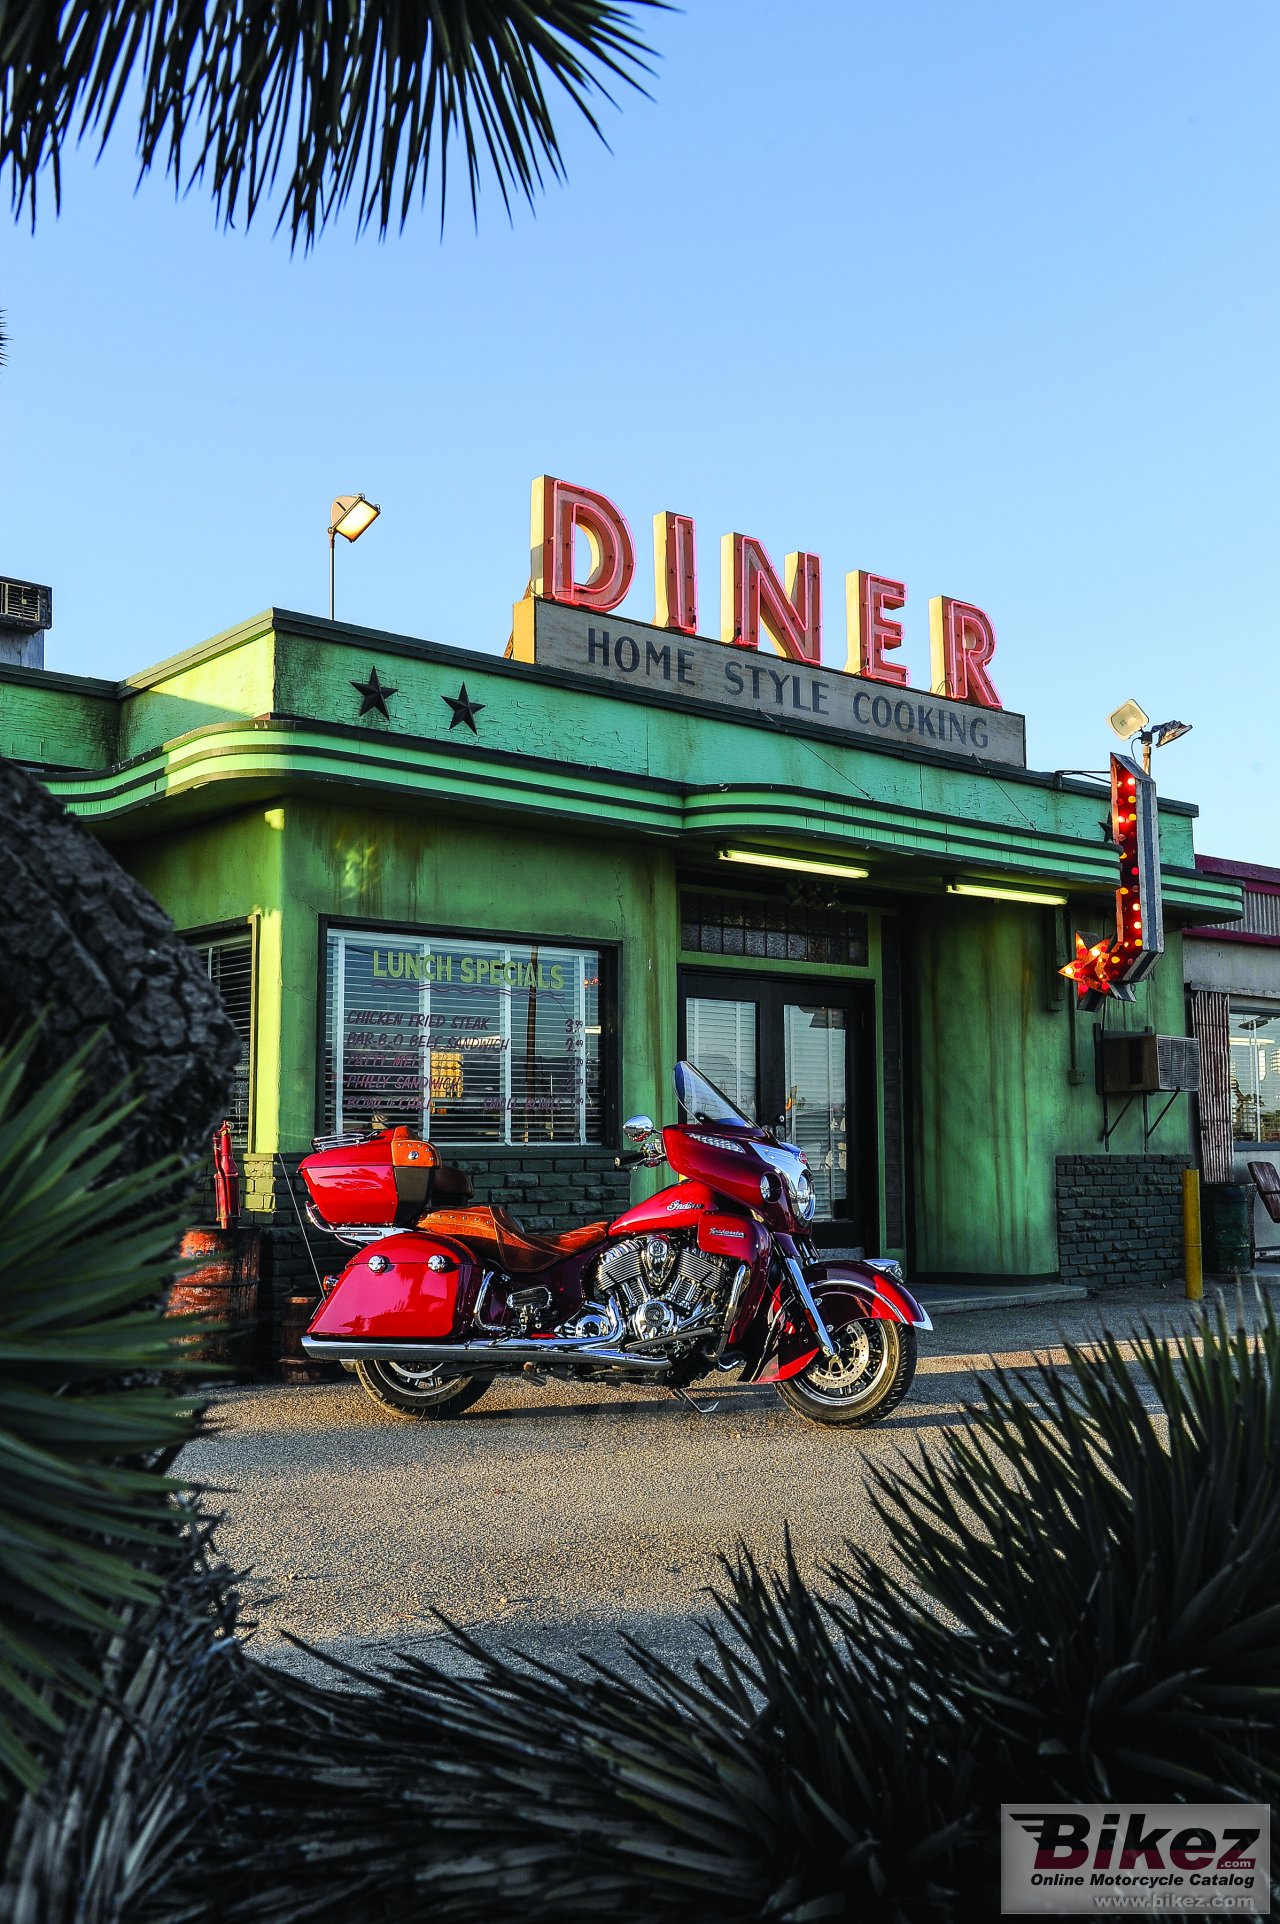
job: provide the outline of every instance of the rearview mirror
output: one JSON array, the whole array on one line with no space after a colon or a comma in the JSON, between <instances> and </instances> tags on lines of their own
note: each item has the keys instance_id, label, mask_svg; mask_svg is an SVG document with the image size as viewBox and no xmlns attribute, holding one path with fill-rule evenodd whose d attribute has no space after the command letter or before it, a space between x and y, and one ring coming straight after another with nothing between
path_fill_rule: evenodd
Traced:
<instances>
[{"instance_id":1,"label":"rearview mirror","mask_svg":"<svg viewBox=\"0 0 1280 1924\"><path fill-rule=\"evenodd\" d=\"M638 1144L644 1142L654 1133L655 1125L651 1117L640 1115L628 1119L623 1125L623 1134L629 1140Z\"/></svg>"}]
</instances>

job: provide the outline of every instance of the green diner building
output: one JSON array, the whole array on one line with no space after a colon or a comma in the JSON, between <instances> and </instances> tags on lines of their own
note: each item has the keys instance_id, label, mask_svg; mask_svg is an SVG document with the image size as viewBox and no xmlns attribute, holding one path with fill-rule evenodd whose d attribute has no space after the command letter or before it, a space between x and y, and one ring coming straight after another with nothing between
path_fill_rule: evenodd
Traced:
<instances>
[{"instance_id":1,"label":"green diner building","mask_svg":"<svg viewBox=\"0 0 1280 1924\"><path fill-rule=\"evenodd\" d=\"M1181 1273L1173 1197L1178 1169L1193 1160L1194 1097L1174 1094L1164 1113L1102 1095L1094 1052L1102 1014L1081 1015L1061 974L1076 932L1112 929L1117 868L1105 785L1027 768L1021 718L537 600L520 603L507 655L483 654L274 609L118 683L0 662L0 752L27 765L161 902L220 983L245 1042L235 1117L252 1209L283 1243L291 1218L282 1175L317 1135L363 1130L375 1114L410 1122L473 1170L478 1198L505 1202L534 1227L607 1216L654 1178L614 1171L622 1119L637 1112L672 1119L671 1064L686 1053L746 1109L801 1143L815 1172L822 1242L901 1257L912 1275L988 1282L1083 1277L1106 1282ZM1131 1005L1106 1011L1108 1028L1185 1035L1181 928L1239 914L1239 885L1195 866L1192 805L1162 799L1159 814L1166 953Z\"/></svg>"}]
</instances>

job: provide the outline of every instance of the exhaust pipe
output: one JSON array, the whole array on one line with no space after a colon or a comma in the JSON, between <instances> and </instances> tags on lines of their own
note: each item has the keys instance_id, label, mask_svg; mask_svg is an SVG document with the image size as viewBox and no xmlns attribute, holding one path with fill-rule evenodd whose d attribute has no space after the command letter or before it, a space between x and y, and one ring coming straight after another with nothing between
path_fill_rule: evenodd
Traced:
<instances>
[{"instance_id":1,"label":"exhaust pipe","mask_svg":"<svg viewBox=\"0 0 1280 1924\"><path fill-rule=\"evenodd\" d=\"M343 1362L374 1358L429 1365L456 1364L455 1374L467 1374L486 1369L502 1369L509 1366L577 1364L587 1368L626 1368L655 1374L668 1368L671 1359L594 1346L591 1341L529 1341L432 1343L409 1340L377 1340L303 1335L301 1345L310 1356Z\"/></svg>"}]
</instances>

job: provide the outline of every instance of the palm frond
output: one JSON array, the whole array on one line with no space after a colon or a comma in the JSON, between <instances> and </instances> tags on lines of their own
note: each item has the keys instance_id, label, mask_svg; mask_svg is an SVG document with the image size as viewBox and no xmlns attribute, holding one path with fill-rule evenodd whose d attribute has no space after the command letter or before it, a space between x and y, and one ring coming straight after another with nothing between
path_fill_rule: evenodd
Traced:
<instances>
[{"instance_id":1,"label":"palm frond","mask_svg":"<svg viewBox=\"0 0 1280 1924\"><path fill-rule=\"evenodd\" d=\"M166 1905L153 1903L157 1892L200 1858L207 1821L206 1793L237 1750L250 1740L257 1699L252 1669L235 1637L235 1591L210 1550L213 1520L185 1501L171 1511L171 1536L150 1559L157 1595L120 1605L112 1634L96 1647L93 1697L68 1721L43 1790L16 1807L0 1877L0 1911L20 1924L84 1924L84 1920L128 1918L135 1924L176 1924Z\"/></svg>"},{"instance_id":2,"label":"palm frond","mask_svg":"<svg viewBox=\"0 0 1280 1924\"><path fill-rule=\"evenodd\" d=\"M0 167L10 173L15 210L28 206L34 224L38 179L47 168L58 206L65 146L93 133L105 146L131 89L141 90L138 149L142 173L162 163L179 188L207 180L221 218L250 224L279 180L283 186L277 221L306 246L352 197L362 226L404 225L416 195L426 196L432 159L437 159L443 220L451 144L461 141L473 215L486 170L509 212L514 199L533 201L545 177L564 174L548 84L599 134L594 104L616 81L639 89L651 52L633 29L632 12L665 5L655 0L438 0L412 7L388 0L333 7L304 0L236 0L224 7L197 0L100 0L90 8L65 3L0 9Z\"/></svg>"},{"instance_id":3,"label":"palm frond","mask_svg":"<svg viewBox=\"0 0 1280 1924\"><path fill-rule=\"evenodd\" d=\"M939 1449L893 1477L879 1476L876 1502L905 1568L897 1577L858 1551L833 1575L845 1602L835 1606L852 1635L905 1624L913 1648L961 1680L997 1769L1025 1773L1031 1759L1037 1794L1071 1800L1218 1794L1269 1801L1280 1787L1276 1708L1280 1698L1280 1324L1268 1299L1252 1334L1219 1303L1190 1334L1169 1341L1148 1328L1134 1347L1133 1364L1112 1336L1087 1353L1069 1344L1070 1374L1045 1366L1027 1375L997 1371L967 1429L948 1432Z\"/></svg>"},{"instance_id":4,"label":"palm frond","mask_svg":"<svg viewBox=\"0 0 1280 1924\"><path fill-rule=\"evenodd\" d=\"M160 1466L193 1430L193 1407L159 1384L159 1372L182 1368L160 1300L173 1270L183 1212L173 1201L177 1159L140 1174L112 1175L119 1149L105 1141L120 1112L118 1102L78 1114L84 1053L31 1092L22 1093L32 1041L0 1055L0 1542L0 1796L39 1788L52 1733L62 1729L68 1705L92 1699L99 1688L99 1643L118 1633L124 1608L154 1600L161 1585L150 1559L173 1536L173 1483Z\"/></svg>"}]
</instances>

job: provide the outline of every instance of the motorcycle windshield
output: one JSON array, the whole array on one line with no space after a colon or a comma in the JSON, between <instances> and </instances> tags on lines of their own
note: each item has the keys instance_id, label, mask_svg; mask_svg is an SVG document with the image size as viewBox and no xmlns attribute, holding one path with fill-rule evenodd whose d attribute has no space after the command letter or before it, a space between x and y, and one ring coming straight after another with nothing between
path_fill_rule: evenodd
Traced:
<instances>
[{"instance_id":1,"label":"motorcycle windshield","mask_svg":"<svg viewBox=\"0 0 1280 1924\"><path fill-rule=\"evenodd\" d=\"M675 1090L680 1107L691 1121L705 1123L729 1123L751 1128L755 1127L727 1096L692 1064L682 1060L675 1066L674 1077Z\"/></svg>"}]
</instances>

